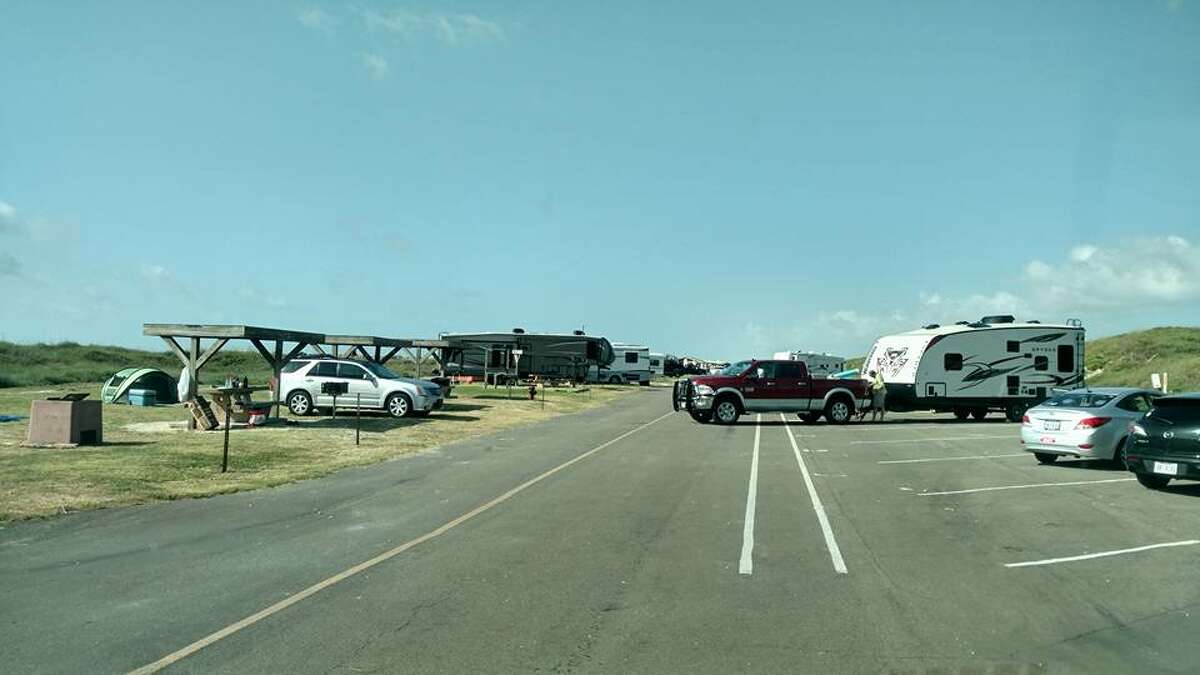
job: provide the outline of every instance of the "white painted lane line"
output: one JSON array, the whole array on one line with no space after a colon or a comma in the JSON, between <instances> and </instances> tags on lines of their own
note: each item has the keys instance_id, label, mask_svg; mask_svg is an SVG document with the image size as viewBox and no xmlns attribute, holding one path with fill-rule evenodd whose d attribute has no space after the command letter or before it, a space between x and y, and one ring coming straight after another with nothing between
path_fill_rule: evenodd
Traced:
<instances>
[{"instance_id":1,"label":"white painted lane line","mask_svg":"<svg viewBox=\"0 0 1200 675\"><path fill-rule=\"evenodd\" d=\"M950 461L957 461L1004 458L1026 457L1030 454L1026 452L1021 453L1003 454L968 456L941 457L933 458L908 459L900 460L886 460L878 461L877 464L901 464L920 463Z\"/></svg>"},{"instance_id":2,"label":"white painted lane line","mask_svg":"<svg viewBox=\"0 0 1200 675\"><path fill-rule=\"evenodd\" d=\"M1085 560L1140 552L1162 548L1185 546L1200 544L1200 540L1184 540L1150 545L1132 548L1094 553L1068 557L1004 564L1008 568L1014 568L1038 566Z\"/></svg>"},{"instance_id":3,"label":"white painted lane line","mask_svg":"<svg viewBox=\"0 0 1200 675\"><path fill-rule=\"evenodd\" d=\"M820 425L809 427L815 431L828 431L836 433L840 433L842 429L850 429L856 432L894 432L900 430L912 430L916 431L935 430L951 433L955 431L966 432L973 430L984 432L1008 429L1019 429L1020 423L990 423L982 427L977 427L967 423L962 424L948 423L939 424L919 423L903 423L899 424L891 423L875 424L869 423L858 423L845 427Z\"/></svg>"},{"instance_id":4,"label":"white painted lane line","mask_svg":"<svg viewBox=\"0 0 1200 675\"><path fill-rule=\"evenodd\" d=\"M1012 435L994 435L990 436L972 435L973 436L943 437L908 439L876 440L872 441L851 441L847 444L855 445L866 444L889 444L920 443L946 441L989 440L1001 439L1020 440Z\"/></svg>"},{"instance_id":5,"label":"white painted lane line","mask_svg":"<svg viewBox=\"0 0 1200 675\"><path fill-rule=\"evenodd\" d=\"M756 423L751 468L744 521L743 541L739 565L739 574L746 575L752 574L753 568L752 554L754 543L754 525L758 476L759 453L761 432L761 414L756 414Z\"/></svg>"},{"instance_id":6,"label":"white painted lane line","mask_svg":"<svg viewBox=\"0 0 1200 675\"><path fill-rule=\"evenodd\" d=\"M1087 481L1081 481L1046 483L979 488L960 490L918 493L918 496L932 496L951 495L1030 488L1074 486L1109 483L1126 482L1137 480L1133 478L1122 478L1120 479L1110 479Z\"/></svg>"},{"instance_id":7,"label":"white painted lane line","mask_svg":"<svg viewBox=\"0 0 1200 675\"><path fill-rule=\"evenodd\" d=\"M825 510L816 490L795 438L785 416L780 413L780 418L784 422L785 428L799 466L815 512L822 530L827 548L829 552L835 571L841 574L846 574L847 570L844 560L829 523Z\"/></svg>"},{"instance_id":8,"label":"white painted lane line","mask_svg":"<svg viewBox=\"0 0 1200 675\"><path fill-rule=\"evenodd\" d=\"M425 534L397 546L287 597L280 601L161 658L156 661L131 671L129 675L146 675L157 672L191 655L212 644L259 622L321 591L390 559L414 547L432 539L497 506L547 478L674 414L670 412L630 430L529 480Z\"/></svg>"}]
</instances>

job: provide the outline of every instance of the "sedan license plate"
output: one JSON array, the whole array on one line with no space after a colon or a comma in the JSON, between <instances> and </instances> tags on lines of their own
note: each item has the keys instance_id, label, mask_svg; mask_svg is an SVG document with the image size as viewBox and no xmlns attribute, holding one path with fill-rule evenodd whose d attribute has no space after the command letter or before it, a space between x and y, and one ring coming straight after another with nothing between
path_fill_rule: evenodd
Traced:
<instances>
[{"instance_id":1,"label":"sedan license plate","mask_svg":"<svg viewBox=\"0 0 1200 675\"><path fill-rule=\"evenodd\" d=\"M1167 475L1178 475L1178 463L1161 462L1155 461L1153 464L1153 473Z\"/></svg>"},{"instance_id":2,"label":"sedan license plate","mask_svg":"<svg viewBox=\"0 0 1200 675\"><path fill-rule=\"evenodd\" d=\"M1044 431L1059 431L1061 427L1061 422L1057 420L1049 420L1044 422Z\"/></svg>"}]
</instances>

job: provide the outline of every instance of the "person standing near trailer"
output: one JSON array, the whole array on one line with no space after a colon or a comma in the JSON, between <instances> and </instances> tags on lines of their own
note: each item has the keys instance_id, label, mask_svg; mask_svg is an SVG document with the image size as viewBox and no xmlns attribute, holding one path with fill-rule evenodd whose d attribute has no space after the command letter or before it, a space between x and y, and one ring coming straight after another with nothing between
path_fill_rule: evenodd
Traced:
<instances>
[{"instance_id":1,"label":"person standing near trailer","mask_svg":"<svg viewBox=\"0 0 1200 675\"><path fill-rule=\"evenodd\" d=\"M883 421L886 413L886 385L881 374L875 370L871 370L869 374L871 378L872 405L871 412L873 421L878 417L879 421Z\"/></svg>"}]
</instances>

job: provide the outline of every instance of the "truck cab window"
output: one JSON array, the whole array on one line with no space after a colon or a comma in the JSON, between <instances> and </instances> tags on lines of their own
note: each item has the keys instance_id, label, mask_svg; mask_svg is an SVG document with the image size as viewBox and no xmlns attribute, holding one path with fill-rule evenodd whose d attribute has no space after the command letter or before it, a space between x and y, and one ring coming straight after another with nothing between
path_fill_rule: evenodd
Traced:
<instances>
[{"instance_id":1,"label":"truck cab window","mask_svg":"<svg viewBox=\"0 0 1200 675\"><path fill-rule=\"evenodd\" d=\"M754 372L754 376L759 379L771 380L777 378L777 368L775 363L768 362L759 364L758 363Z\"/></svg>"}]
</instances>

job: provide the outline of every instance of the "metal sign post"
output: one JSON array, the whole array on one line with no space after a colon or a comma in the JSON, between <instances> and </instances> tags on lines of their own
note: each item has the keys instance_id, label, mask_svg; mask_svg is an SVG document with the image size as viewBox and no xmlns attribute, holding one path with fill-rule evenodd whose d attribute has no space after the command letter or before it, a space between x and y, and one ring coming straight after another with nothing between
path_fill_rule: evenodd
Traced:
<instances>
[{"instance_id":1,"label":"metal sign post","mask_svg":"<svg viewBox=\"0 0 1200 675\"><path fill-rule=\"evenodd\" d=\"M223 473L227 472L229 449L230 414L231 404L225 411L224 439L223 450L223 455L221 472Z\"/></svg>"}]
</instances>

